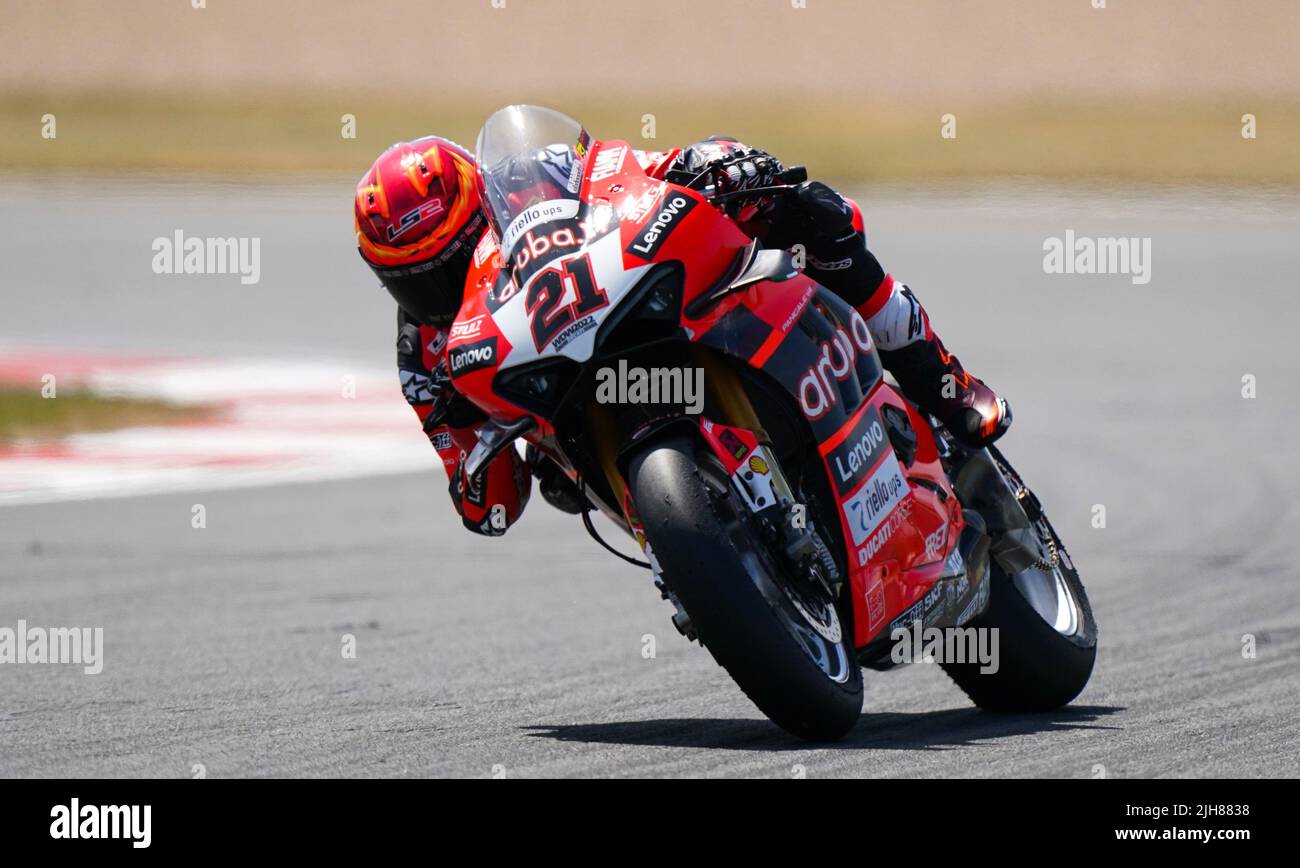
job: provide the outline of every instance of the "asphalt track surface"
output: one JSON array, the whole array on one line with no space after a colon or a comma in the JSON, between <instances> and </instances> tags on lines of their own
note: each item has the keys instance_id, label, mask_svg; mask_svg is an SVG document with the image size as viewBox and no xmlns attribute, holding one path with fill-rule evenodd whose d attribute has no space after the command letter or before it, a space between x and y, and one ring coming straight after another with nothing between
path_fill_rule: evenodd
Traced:
<instances>
[{"instance_id":1,"label":"asphalt track surface","mask_svg":"<svg viewBox=\"0 0 1300 868\"><path fill-rule=\"evenodd\" d=\"M1295 558L1300 407L1295 344L1300 211L1287 196L1005 190L951 195L878 191L867 200L873 247L924 299L952 349L1013 400L1017 418L1004 450L1041 497L1081 569L1102 630L1094 679L1073 706L1046 715L998 716L977 712L934 665L867 674L864 717L842 743L813 747L790 739L765 720L702 650L677 636L646 574L610 557L538 498L505 539L479 539L458 527L434 459L406 475L323 483L0 508L0 624L103 626L105 670L92 677L73 666L0 666L0 776L191 776L200 763L208 776L794 776L1171 776L1300 775L1300 583ZM391 311L348 248L348 189L43 185L0 186L5 218L2 341L68 346L391 358ZM180 227L189 233L263 237L263 283L247 288L230 278L172 279L151 274L149 241ZM1127 277L1044 275L1042 241L1069 229L1088 236L1151 236L1154 255L1151 283L1135 287ZM207 528L190 528L192 504L206 505ZM356 636L356 659L342 659L343 634ZM1256 376L1257 398L1241 397L1244 374ZM1095 504L1106 506L1106 527L1092 527ZM1254 637L1255 658L1242 656L1246 634Z\"/></svg>"}]
</instances>

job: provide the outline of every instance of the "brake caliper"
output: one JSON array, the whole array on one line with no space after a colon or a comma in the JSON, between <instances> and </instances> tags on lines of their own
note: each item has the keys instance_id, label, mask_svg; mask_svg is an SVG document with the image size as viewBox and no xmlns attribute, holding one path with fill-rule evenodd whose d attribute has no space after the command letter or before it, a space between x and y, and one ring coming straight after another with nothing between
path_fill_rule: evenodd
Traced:
<instances>
[{"instance_id":1,"label":"brake caliper","mask_svg":"<svg viewBox=\"0 0 1300 868\"><path fill-rule=\"evenodd\" d=\"M832 594L837 593L840 575L833 556L808 517L807 506L798 499L768 446L759 443L756 436L748 430L701 420L701 430L721 461L735 489L751 513L768 533L774 547L794 569L795 573L823 586Z\"/></svg>"}]
</instances>

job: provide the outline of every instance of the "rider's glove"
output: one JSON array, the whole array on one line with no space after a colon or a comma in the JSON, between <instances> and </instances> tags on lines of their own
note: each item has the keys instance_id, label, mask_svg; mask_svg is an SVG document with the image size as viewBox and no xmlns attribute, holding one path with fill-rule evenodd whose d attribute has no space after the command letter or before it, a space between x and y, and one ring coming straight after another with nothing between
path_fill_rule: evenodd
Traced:
<instances>
[{"instance_id":1,"label":"rider's glove","mask_svg":"<svg viewBox=\"0 0 1300 868\"><path fill-rule=\"evenodd\" d=\"M431 374L427 376L408 371L401 371L404 389L408 388L407 377L411 376L411 385L419 384L422 390L420 394L424 399L421 403L431 404L431 408L423 423L424 432L428 433L448 422L448 416L453 400L457 395L451 384L447 371L445 360L439 362ZM408 389L407 398L411 402L411 395Z\"/></svg>"},{"instance_id":2,"label":"rider's glove","mask_svg":"<svg viewBox=\"0 0 1300 868\"><path fill-rule=\"evenodd\" d=\"M698 189L713 184L717 193L733 193L782 183L779 177L785 169L778 159L765 151L747 146L732 138L715 136L705 141L696 143L684 149L664 176L668 181ZM725 211L734 218L745 209L763 208L767 202L766 197L759 195L754 197L738 197L725 205Z\"/></svg>"},{"instance_id":3,"label":"rider's glove","mask_svg":"<svg viewBox=\"0 0 1300 868\"><path fill-rule=\"evenodd\" d=\"M780 185L784 168L778 159L764 151L748 148L738 151L715 166L713 172L714 185L717 192L723 194L732 194ZM723 210L734 219L745 220L767 211L773 204L773 197L759 193L753 196L739 196L726 202Z\"/></svg>"},{"instance_id":4,"label":"rider's glove","mask_svg":"<svg viewBox=\"0 0 1300 868\"><path fill-rule=\"evenodd\" d=\"M820 181L806 181L798 185L795 194L776 198L765 214L768 230L763 240L767 245L787 248L796 243L817 246L844 241L856 233L853 225L854 213L848 202L835 191Z\"/></svg>"},{"instance_id":5,"label":"rider's glove","mask_svg":"<svg viewBox=\"0 0 1300 868\"><path fill-rule=\"evenodd\" d=\"M777 158L766 152L758 149L748 148L739 150L719 163L716 168L715 181L718 193L730 193L777 185L784 168Z\"/></svg>"}]
</instances>

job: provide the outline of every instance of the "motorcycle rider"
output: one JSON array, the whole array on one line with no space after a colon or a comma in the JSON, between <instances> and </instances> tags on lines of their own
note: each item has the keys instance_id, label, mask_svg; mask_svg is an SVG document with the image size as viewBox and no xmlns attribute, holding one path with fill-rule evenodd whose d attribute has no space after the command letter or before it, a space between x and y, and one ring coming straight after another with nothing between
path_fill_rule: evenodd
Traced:
<instances>
[{"instance_id":1,"label":"motorcycle rider","mask_svg":"<svg viewBox=\"0 0 1300 868\"><path fill-rule=\"evenodd\" d=\"M485 535L501 535L520 515L528 499L534 474L545 499L566 512L580 511L580 493L559 467L530 451L527 462L509 448L492 461L476 486L467 485L461 462L477 442L477 430L486 415L454 390L447 373L444 351L475 248L487 228L472 154L449 140L428 136L391 146L380 155L357 185L354 213L358 252L398 303L397 357L401 386L449 474L451 499L466 528ZM805 181L788 196L753 195L730 200L724 210L743 230L768 248L804 247L807 274L854 306L865 319L884 364L910 399L941 420L958 439L974 448L990 444L1011 424L1010 406L947 351L911 290L885 271L868 247L860 208L819 181ZM720 192L739 192L780 184L784 166L774 156L728 137L714 137L687 147L663 152L635 151L636 158L651 177L697 187L713 183Z\"/></svg>"}]
</instances>

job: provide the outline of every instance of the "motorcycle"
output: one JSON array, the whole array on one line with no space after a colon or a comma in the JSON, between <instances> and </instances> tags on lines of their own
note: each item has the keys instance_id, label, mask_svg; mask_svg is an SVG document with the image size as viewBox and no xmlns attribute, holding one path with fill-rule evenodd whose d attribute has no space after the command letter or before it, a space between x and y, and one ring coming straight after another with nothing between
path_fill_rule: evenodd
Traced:
<instances>
[{"instance_id":1,"label":"motorcycle","mask_svg":"<svg viewBox=\"0 0 1300 868\"><path fill-rule=\"evenodd\" d=\"M489 416L464 464L471 491L492 459L521 438L575 482L587 504L581 517L592 536L620 557L650 568L678 631L707 649L762 712L786 731L812 741L840 738L859 721L863 699L863 668L890 669L898 631L921 627L998 630L1000 659L994 672L979 662L945 659L940 664L978 707L1005 711L1053 709L1072 701L1088 682L1096 652L1097 626L1078 572L1039 503L998 449L967 449L886 381L866 322L852 307L801 272L791 252L762 248L722 212L734 194L679 185L647 176L626 141L594 139L577 121L547 108L511 105L490 117L478 138L479 177L492 230L479 242L446 351L454 386ZM630 371L703 372L703 398L694 407L666 388L649 400L611 400L607 374ZM598 536L589 516L596 508L637 541L646 561L624 556ZM783 185L746 193L780 195L794 188Z\"/></svg>"}]
</instances>

